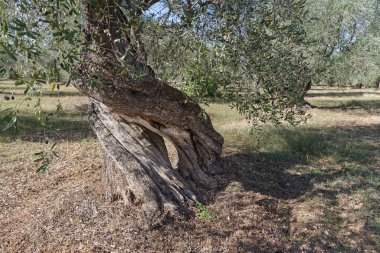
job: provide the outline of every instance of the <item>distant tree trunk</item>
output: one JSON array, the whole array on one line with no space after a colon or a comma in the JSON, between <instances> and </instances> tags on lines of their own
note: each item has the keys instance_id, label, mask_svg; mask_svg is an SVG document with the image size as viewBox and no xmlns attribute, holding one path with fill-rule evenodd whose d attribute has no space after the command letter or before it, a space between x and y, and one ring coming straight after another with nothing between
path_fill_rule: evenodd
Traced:
<instances>
[{"instance_id":1,"label":"distant tree trunk","mask_svg":"<svg viewBox=\"0 0 380 253\"><path fill-rule=\"evenodd\" d=\"M379 77L375 80L374 85L374 86L376 89L380 89L380 77Z\"/></svg>"},{"instance_id":2,"label":"distant tree trunk","mask_svg":"<svg viewBox=\"0 0 380 253\"><path fill-rule=\"evenodd\" d=\"M358 83L354 85L351 87L354 89L362 89L364 85L362 83Z\"/></svg>"},{"instance_id":3,"label":"distant tree trunk","mask_svg":"<svg viewBox=\"0 0 380 253\"><path fill-rule=\"evenodd\" d=\"M156 79L153 70L147 65L145 52L136 32L123 33L120 24L128 25L129 17L125 17L114 1L101 0L87 4L87 25L86 29L87 41L92 45L83 54L74 85L91 98L89 113L89 120L105 152L105 162L107 173L109 199L121 197L127 202L141 206L148 217L152 219L165 213L180 214L186 212L188 206L203 200L205 190L213 190L217 185L212 173L220 164L220 156L224 139L214 129L208 116L199 105L195 104L182 92ZM173 168L168 156L164 138L172 142L178 153L178 169ZM125 55L123 63L127 62L127 68L119 61L118 55ZM109 20L105 22L101 15L106 15ZM136 36L132 39L139 42L134 44L131 41L131 36ZM155 2L147 1L147 6Z\"/></svg>"},{"instance_id":4,"label":"distant tree trunk","mask_svg":"<svg viewBox=\"0 0 380 253\"><path fill-rule=\"evenodd\" d=\"M303 87L303 98L302 96L303 100L302 103L304 108L315 108L317 107L311 104L307 101L306 100L305 98L307 93L311 88L312 86L312 82L311 78L310 78Z\"/></svg>"}]
</instances>

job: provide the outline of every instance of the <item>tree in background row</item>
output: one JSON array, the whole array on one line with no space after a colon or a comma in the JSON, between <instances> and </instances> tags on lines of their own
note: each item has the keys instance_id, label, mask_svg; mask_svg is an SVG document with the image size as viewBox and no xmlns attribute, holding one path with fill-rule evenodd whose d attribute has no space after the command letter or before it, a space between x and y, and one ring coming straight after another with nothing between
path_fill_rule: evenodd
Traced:
<instances>
[{"instance_id":1,"label":"tree in background row","mask_svg":"<svg viewBox=\"0 0 380 253\"><path fill-rule=\"evenodd\" d=\"M314 83L345 86L362 83L368 86L376 86L380 71L380 57L379 53L380 47L380 4L378 0L308 0L305 5L308 10L307 20L304 24L307 35L307 39L310 44L308 48L308 60L312 69L316 72Z\"/></svg>"}]
</instances>

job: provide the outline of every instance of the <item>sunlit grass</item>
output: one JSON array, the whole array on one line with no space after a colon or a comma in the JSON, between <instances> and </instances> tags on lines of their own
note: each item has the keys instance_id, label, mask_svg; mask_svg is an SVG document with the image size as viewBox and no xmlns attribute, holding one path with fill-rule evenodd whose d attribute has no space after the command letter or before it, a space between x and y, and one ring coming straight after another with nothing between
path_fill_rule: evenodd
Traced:
<instances>
[{"instance_id":1,"label":"sunlit grass","mask_svg":"<svg viewBox=\"0 0 380 253\"><path fill-rule=\"evenodd\" d=\"M73 86L65 87L60 87L60 90L51 90L51 87L45 85L41 90L30 93L30 96L26 97L22 94L25 87L15 86L9 81L2 81L0 84L0 110L11 108L17 111L17 117L18 129L12 128L6 132L2 132L0 136L0 142L8 142L17 139L23 139L37 135L45 135L49 138L57 138L58 135L63 135L68 137L79 132L87 136L89 132L89 126L86 120L86 109L85 105L88 100L78 91ZM38 116L39 111L43 114L42 121Z\"/></svg>"}]
</instances>

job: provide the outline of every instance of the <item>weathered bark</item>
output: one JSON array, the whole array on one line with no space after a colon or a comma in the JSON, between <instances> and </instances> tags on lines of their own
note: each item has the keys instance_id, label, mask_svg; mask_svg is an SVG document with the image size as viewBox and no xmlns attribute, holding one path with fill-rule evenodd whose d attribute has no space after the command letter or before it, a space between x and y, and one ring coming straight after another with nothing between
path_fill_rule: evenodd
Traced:
<instances>
[{"instance_id":1,"label":"weathered bark","mask_svg":"<svg viewBox=\"0 0 380 253\"><path fill-rule=\"evenodd\" d=\"M306 95L312 87L312 80L309 80L305 86L304 89L303 101L303 105L305 108L309 108L314 109L312 108L317 108L317 106L312 105L312 104L305 100Z\"/></svg>"},{"instance_id":2,"label":"weathered bark","mask_svg":"<svg viewBox=\"0 0 380 253\"><path fill-rule=\"evenodd\" d=\"M74 85L91 98L89 113L89 120L105 151L105 164L107 175L109 199L122 198L127 203L140 205L149 218L153 218L169 212L173 214L185 213L189 205L204 199L205 192L216 188L217 183L212 175L220 165L220 155L224 139L214 130L209 117L197 104L192 103L184 93L156 79L152 70L145 62L146 57L141 56L144 52L141 44L137 47L131 44L129 34L121 34L115 26L125 19L117 8L108 1L99 1L99 5L103 4L111 23L114 22L110 30L111 35L104 36L101 32L105 27L95 12L90 10L95 6L89 6L87 16L88 25L86 29L89 42L92 36L99 36L103 42L101 46L92 42L92 49L85 51L77 71ZM170 162L163 138L172 142L178 152L178 169L174 169ZM134 71L127 71L118 59L117 54L127 55L129 67Z\"/></svg>"},{"instance_id":3,"label":"weathered bark","mask_svg":"<svg viewBox=\"0 0 380 253\"><path fill-rule=\"evenodd\" d=\"M362 83L358 83L354 85L351 87L354 89L362 89L364 85Z\"/></svg>"},{"instance_id":4,"label":"weathered bark","mask_svg":"<svg viewBox=\"0 0 380 253\"><path fill-rule=\"evenodd\" d=\"M374 83L374 88L379 89L380 87L380 77L376 78L376 79Z\"/></svg>"}]
</instances>

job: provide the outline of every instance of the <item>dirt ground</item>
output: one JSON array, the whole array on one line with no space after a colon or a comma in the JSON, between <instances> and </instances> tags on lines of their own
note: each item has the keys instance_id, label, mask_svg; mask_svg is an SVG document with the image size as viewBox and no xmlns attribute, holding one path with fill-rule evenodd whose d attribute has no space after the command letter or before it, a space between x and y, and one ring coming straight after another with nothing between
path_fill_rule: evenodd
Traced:
<instances>
[{"instance_id":1,"label":"dirt ground","mask_svg":"<svg viewBox=\"0 0 380 253\"><path fill-rule=\"evenodd\" d=\"M57 250L61 252L274 252L278 250L288 251L292 246L286 238L290 235L289 226L289 210L287 206L280 203L277 199L253 192L235 192L231 190L221 189L215 199L215 203L208 207L217 213L217 219L203 220L195 217L189 220L168 220L166 224L150 230L141 228L135 210L124 206L120 203L106 203L104 194L105 184L99 156L100 151L97 146L93 144L90 156L77 158L77 164L71 166L64 161L60 161L65 168L53 170L44 175L35 175L33 171L21 171L12 177L7 179L7 198L1 201L1 249L5 252L52 252ZM76 165L86 164L85 168ZM230 181L229 177L223 180Z\"/></svg>"},{"instance_id":2,"label":"dirt ground","mask_svg":"<svg viewBox=\"0 0 380 253\"><path fill-rule=\"evenodd\" d=\"M35 153L46 146L40 139L38 129L33 133L24 133L19 137L5 136L0 143L0 252L272 252L380 252L380 119L380 91L365 91L362 95L355 91L313 90L308 100L321 108L308 111L313 117L305 127L257 130L256 137L249 133L250 127L234 112L229 112L226 105L215 104L206 109L210 113L216 128L227 138L224 152L225 172L217 176L220 182L220 188L212 194L216 197L206 206L194 208L194 216L189 219L179 220L168 219L151 229L143 228L136 207L127 206L117 201L110 203L105 200L105 180L101 158L102 151L87 124L79 103L72 110L75 114L63 115L71 120L53 127L55 135L49 141L57 141L58 156L45 173L36 174ZM258 140L257 136L262 136L263 140Z\"/></svg>"}]
</instances>

